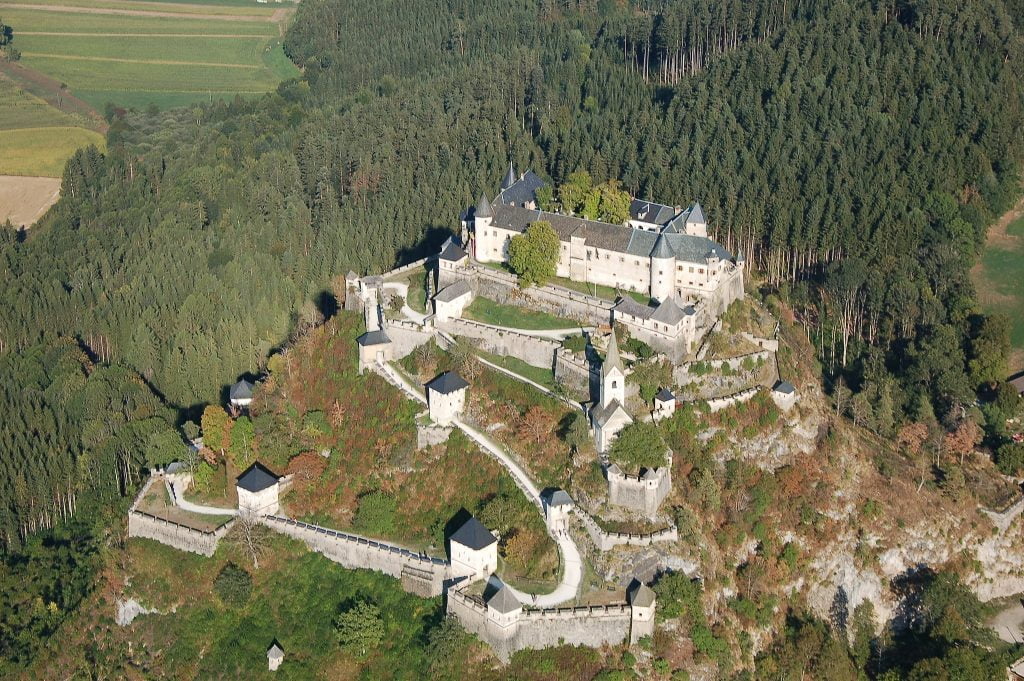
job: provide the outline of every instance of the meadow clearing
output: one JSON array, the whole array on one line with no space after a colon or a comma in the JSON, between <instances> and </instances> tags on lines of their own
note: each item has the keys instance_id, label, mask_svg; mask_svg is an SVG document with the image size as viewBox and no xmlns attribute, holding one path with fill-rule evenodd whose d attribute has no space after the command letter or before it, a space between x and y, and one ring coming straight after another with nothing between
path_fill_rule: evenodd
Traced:
<instances>
[{"instance_id":1,"label":"meadow clearing","mask_svg":"<svg viewBox=\"0 0 1024 681\"><path fill-rule=\"evenodd\" d=\"M982 256L971 273L980 300L986 311L1003 313L1011 320L1011 342L1013 349L1010 359L1011 374L1024 369L1024 199L1014 209L1008 213L990 229Z\"/></svg>"}]
</instances>

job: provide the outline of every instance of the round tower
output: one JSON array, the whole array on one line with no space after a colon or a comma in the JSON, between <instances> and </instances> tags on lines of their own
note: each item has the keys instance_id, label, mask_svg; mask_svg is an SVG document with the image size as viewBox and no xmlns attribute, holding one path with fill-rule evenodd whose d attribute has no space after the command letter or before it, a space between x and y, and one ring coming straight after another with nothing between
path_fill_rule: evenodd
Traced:
<instances>
[{"instance_id":1,"label":"round tower","mask_svg":"<svg viewBox=\"0 0 1024 681\"><path fill-rule=\"evenodd\" d=\"M490 261L488 254L496 238L489 234L489 229L493 224L493 211L490 202L482 192L474 212L474 242L476 259L480 261Z\"/></svg>"},{"instance_id":2,"label":"round tower","mask_svg":"<svg viewBox=\"0 0 1024 681\"><path fill-rule=\"evenodd\" d=\"M665 235L661 234L658 238L650 257L650 296L659 302L664 302L672 297L675 283L675 272L676 264L675 255Z\"/></svg>"}]
</instances>

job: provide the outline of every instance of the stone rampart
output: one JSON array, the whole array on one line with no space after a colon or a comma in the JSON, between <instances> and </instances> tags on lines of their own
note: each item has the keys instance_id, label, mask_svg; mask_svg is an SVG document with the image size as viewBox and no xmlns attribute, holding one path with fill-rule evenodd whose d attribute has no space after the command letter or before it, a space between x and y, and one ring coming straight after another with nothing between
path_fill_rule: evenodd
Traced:
<instances>
[{"instance_id":1,"label":"stone rampart","mask_svg":"<svg viewBox=\"0 0 1024 681\"><path fill-rule=\"evenodd\" d=\"M177 549L202 555L209 557L213 555L221 538L228 533L235 522L233 518L211 532L203 531L133 509L128 515L128 536L151 539Z\"/></svg>"},{"instance_id":2,"label":"stone rampart","mask_svg":"<svg viewBox=\"0 0 1024 681\"><path fill-rule=\"evenodd\" d=\"M447 612L459 619L465 629L489 644L501 660L507 661L514 652L527 648L540 649L564 644L597 647L607 644L617 644L629 640L632 621L632 608L625 604L537 610L524 610L515 623L503 629L488 620L487 610L482 600L451 588L447 595Z\"/></svg>"},{"instance_id":3,"label":"stone rampart","mask_svg":"<svg viewBox=\"0 0 1024 681\"><path fill-rule=\"evenodd\" d=\"M400 267L396 268L385 273L381 276L385 279L400 275L425 265L436 258L435 256L429 256Z\"/></svg>"},{"instance_id":4,"label":"stone rampart","mask_svg":"<svg viewBox=\"0 0 1024 681\"><path fill-rule=\"evenodd\" d=\"M586 358L565 348L560 348L555 352L554 378L570 388L590 395L598 392L600 372L598 366L592 366Z\"/></svg>"},{"instance_id":5,"label":"stone rampart","mask_svg":"<svg viewBox=\"0 0 1024 681\"><path fill-rule=\"evenodd\" d=\"M396 360L407 356L417 347L431 340L434 330L429 326L421 326L413 322L401 320L387 320L385 330L392 343L392 359Z\"/></svg>"},{"instance_id":6,"label":"stone rampart","mask_svg":"<svg viewBox=\"0 0 1024 681\"><path fill-rule=\"evenodd\" d=\"M738 403L748 401L754 397L760 389L760 387L754 387L723 397L713 398L706 401L711 412L716 412L723 409Z\"/></svg>"},{"instance_id":7,"label":"stone rampart","mask_svg":"<svg viewBox=\"0 0 1024 681\"><path fill-rule=\"evenodd\" d=\"M762 350L729 358L709 360L707 359L684 363L673 367L673 378L678 385L686 385L699 379L705 372L699 373L694 372L695 365L700 364L709 372L713 371L720 372L723 367L728 366L731 370L736 371L743 369L744 362L756 364L771 361L772 350Z\"/></svg>"},{"instance_id":8,"label":"stone rampart","mask_svg":"<svg viewBox=\"0 0 1024 681\"><path fill-rule=\"evenodd\" d=\"M767 338L759 337L747 332L741 332L741 337L763 349L770 352L777 352L779 347L779 341L775 338Z\"/></svg>"},{"instance_id":9,"label":"stone rampart","mask_svg":"<svg viewBox=\"0 0 1024 681\"><path fill-rule=\"evenodd\" d=\"M660 542L670 542L678 540L678 529L674 526L651 533L632 533L608 532L602 529L590 516L583 512L576 512L599 551L608 551L617 546L647 546Z\"/></svg>"},{"instance_id":10,"label":"stone rampart","mask_svg":"<svg viewBox=\"0 0 1024 681\"><path fill-rule=\"evenodd\" d=\"M417 423L417 448L418 450L437 445L444 444L448 439L453 428L450 426L444 426L431 422L424 422L422 423Z\"/></svg>"},{"instance_id":11,"label":"stone rampart","mask_svg":"<svg viewBox=\"0 0 1024 681\"><path fill-rule=\"evenodd\" d=\"M517 278L510 274L483 267L476 266L467 270L467 275L478 295L495 300L500 303L544 311L552 314L592 325L609 324L613 302L553 285L520 289Z\"/></svg>"},{"instance_id":12,"label":"stone rampart","mask_svg":"<svg viewBox=\"0 0 1024 681\"><path fill-rule=\"evenodd\" d=\"M615 465L606 469L609 503L641 512L650 517L655 516L660 505L671 490L671 459L668 465L649 471L643 476L623 474Z\"/></svg>"},{"instance_id":13,"label":"stone rampart","mask_svg":"<svg viewBox=\"0 0 1024 681\"><path fill-rule=\"evenodd\" d=\"M560 342L519 333L466 319L450 319L437 324L438 328L448 333L473 339L482 350L497 355L515 357L533 366L549 370L553 368L555 352L560 346Z\"/></svg>"},{"instance_id":14,"label":"stone rampart","mask_svg":"<svg viewBox=\"0 0 1024 681\"><path fill-rule=\"evenodd\" d=\"M436 596L443 593L444 583L450 572L448 561L417 553L405 548L278 516L268 516L264 523L276 531L304 542L312 550L317 552L349 569L369 569L400 579L404 588L419 595Z\"/></svg>"}]
</instances>

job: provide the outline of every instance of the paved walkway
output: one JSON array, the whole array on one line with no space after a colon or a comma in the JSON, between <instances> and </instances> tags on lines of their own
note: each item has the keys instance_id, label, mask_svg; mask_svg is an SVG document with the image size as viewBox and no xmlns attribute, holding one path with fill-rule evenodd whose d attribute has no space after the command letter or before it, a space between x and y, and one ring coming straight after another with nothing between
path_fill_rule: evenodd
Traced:
<instances>
[{"instance_id":1,"label":"paved walkway","mask_svg":"<svg viewBox=\"0 0 1024 681\"><path fill-rule=\"evenodd\" d=\"M172 484L165 479L165 484L167 484L169 494L175 505L186 511L204 515L216 515L220 516L227 515L237 515L237 509L230 509L207 506L193 503L186 500L183 495L184 490L181 482L177 481Z\"/></svg>"},{"instance_id":2,"label":"paved walkway","mask_svg":"<svg viewBox=\"0 0 1024 681\"><path fill-rule=\"evenodd\" d=\"M562 561L563 573L561 582L553 592L541 595L525 593L509 587L517 598L524 604L539 608L551 608L575 598L579 590L582 579L582 562L578 548L569 533L558 533L552 536L558 546ZM543 513L540 491L526 473L508 454L503 448L480 431L461 420L454 420L454 424L483 449L505 467L516 484L539 509ZM426 403L425 396L392 367L384 363L377 363L377 367L390 382L418 401Z\"/></svg>"}]
</instances>

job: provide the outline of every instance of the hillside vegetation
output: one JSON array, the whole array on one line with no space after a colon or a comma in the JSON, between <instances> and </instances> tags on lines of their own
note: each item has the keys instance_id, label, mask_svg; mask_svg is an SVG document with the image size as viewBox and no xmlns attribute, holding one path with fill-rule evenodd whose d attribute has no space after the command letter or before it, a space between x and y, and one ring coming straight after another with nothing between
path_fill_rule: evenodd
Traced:
<instances>
[{"instance_id":1,"label":"hillside vegetation","mask_svg":"<svg viewBox=\"0 0 1024 681\"><path fill-rule=\"evenodd\" d=\"M130 498L143 466L175 457L174 430L223 397L222 388L244 373L262 371L272 350L285 346L335 310L331 279L348 270L375 272L434 250L480 190L493 191L509 158L558 182L580 167L601 178L619 178L630 192L675 205L700 199L719 241L746 256L770 289L788 301L808 355L821 360L807 381L823 381L845 415L892 441L901 426L919 424L938 444L964 426L965 408L1004 377L1005 325L981 316L967 275L988 224L1014 199L1022 148L1020 2L852 2L726 3L578 3L429 0L424 2L304 0L282 46L304 75L253 101L220 102L162 113L113 111L107 151L82 150L64 168L62 199L25 241L0 232L0 351L11 414L0 477L10 487L0 519L6 549L15 561L28 532L55 524L69 488L92 537L103 533L98 511ZM4 21L25 31L29 21L51 21L36 32L215 33L249 30L243 21L217 29L211 4L203 17L154 17L4 10ZM164 92L181 93L168 79L179 69L190 77L224 77L220 67L71 59L57 48L38 47L36 60L82 78L83 97L113 91L94 64L119 77L152 76ZM69 611L60 612L18 645L31 647L54 631ZM989 437L1002 445L1001 412L991 412ZM123 57L94 53L104 59L138 59L130 40ZM188 102L209 102L208 93L189 93ZM39 360L70 351L74 361ZM95 391L81 404L81 382Z\"/></svg>"}]
</instances>

